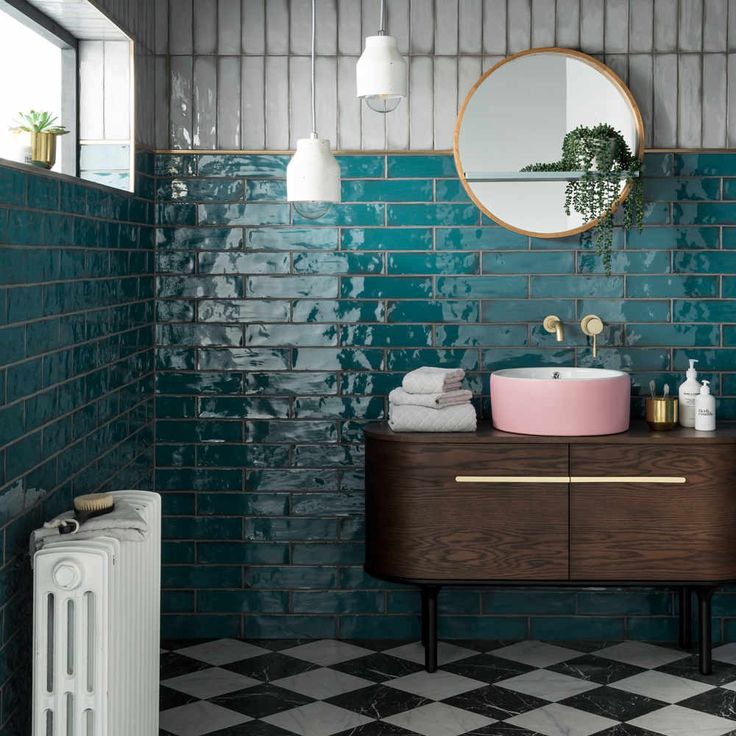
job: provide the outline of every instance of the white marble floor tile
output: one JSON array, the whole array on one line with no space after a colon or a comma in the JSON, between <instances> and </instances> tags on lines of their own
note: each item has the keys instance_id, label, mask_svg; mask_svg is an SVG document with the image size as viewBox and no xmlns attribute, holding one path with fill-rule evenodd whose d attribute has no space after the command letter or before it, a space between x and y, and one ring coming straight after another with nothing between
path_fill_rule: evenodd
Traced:
<instances>
[{"instance_id":1,"label":"white marble floor tile","mask_svg":"<svg viewBox=\"0 0 736 736\"><path fill-rule=\"evenodd\" d=\"M269 653L269 650L244 642L232 639L221 639L191 646L177 650L177 653L215 665L223 665Z\"/></svg>"},{"instance_id":2,"label":"white marble floor tile","mask_svg":"<svg viewBox=\"0 0 736 736\"><path fill-rule=\"evenodd\" d=\"M318 640L281 651L283 654L324 666L328 666L375 653L372 651L346 642L334 640Z\"/></svg>"},{"instance_id":3,"label":"white marble floor tile","mask_svg":"<svg viewBox=\"0 0 736 736\"><path fill-rule=\"evenodd\" d=\"M638 694L664 702L672 704L700 694L712 689L711 685L653 670L649 670L610 684L613 688Z\"/></svg>"},{"instance_id":4,"label":"white marble floor tile","mask_svg":"<svg viewBox=\"0 0 736 736\"><path fill-rule=\"evenodd\" d=\"M640 728L669 736L722 736L736 729L736 721L727 719L675 705L667 707L647 714L628 722Z\"/></svg>"},{"instance_id":5,"label":"white marble floor tile","mask_svg":"<svg viewBox=\"0 0 736 736\"><path fill-rule=\"evenodd\" d=\"M300 674L275 680L270 684L283 688L320 700L336 696L348 692L373 685L373 682L365 679L331 669L325 668L315 669Z\"/></svg>"},{"instance_id":6,"label":"white marble floor tile","mask_svg":"<svg viewBox=\"0 0 736 736\"><path fill-rule=\"evenodd\" d=\"M628 641L598 650L592 653L597 656L645 668L656 668L687 657L690 653L637 641Z\"/></svg>"},{"instance_id":7,"label":"white marble floor tile","mask_svg":"<svg viewBox=\"0 0 736 736\"><path fill-rule=\"evenodd\" d=\"M543 669L539 669L497 682L496 686L555 702L600 687L598 683L580 679L561 673Z\"/></svg>"},{"instance_id":8,"label":"white marble floor tile","mask_svg":"<svg viewBox=\"0 0 736 736\"><path fill-rule=\"evenodd\" d=\"M537 641L523 641L502 648L493 650L493 656L501 657L515 661L535 667L547 667L574 658L582 656L581 652Z\"/></svg>"},{"instance_id":9,"label":"white marble floor tile","mask_svg":"<svg viewBox=\"0 0 736 736\"><path fill-rule=\"evenodd\" d=\"M422 671L394 679L385 683L386 686L390 687L434 700L441 700L485 686L486 683L449 672L440 670L434 673L429 673Z\"/></svg>"},{"instance_id":10,"label":"white marble floor tile","mask_svg":"<svg viewBox=\"0 0 736 736\"><path fill-rule=\"evenodd\" d=\"M616 721L555 703L545 706L514 717L504 722L544 736L589 736L617 725Z\"/></svg>"},{"instance_id":11,"label":"white marble floor tile","mask_svg":"<svg viewBox=\"0 0 736 736\"><path fill-rule=\"evenodd\" d=\"M262 718L263 721L301 736L326 736L356 728L371 721L371 718L322 702L315 702L307 705L281 712Z\"/></svg>"},{"instance_id":12,"label":"white marble floor tile","mask_svg":"<svg viewBox=\"0 0 736 736\"><path fill-rule=\"evenodd\" d=\"M249 716L226 709L205 700L192 703L167 710L160 713L160 728L177 736L202 736L211 732L239 725L252 720Z\"/></svg>"},{"instance_id":13,"label":"white marble floor tile","mask_svg":"<svg viewBox=\"0 0 736 736\"><path fill-rule=\"evenodd\" d=\"M440 641L438 644L438 664L441 666L478 654L477 651L446 642ZM425 649L420 642L415 642L384 651L385 654L408 660L423 665L425 661Z\"/></svg>"},{"instance_id":14,"label":"white marble floor tile","mask_svg":"<svg viewBox=\"0 0 736 736\"><path fill-rule=\"evenodd\" d=\"M732 642L716 647L712 651L712 659L736 665L736 642Z\"/></svg>"},{"instance_id":15,"label":"white marble floor tile","mask_svg":"<svg viewBox=\"0 0 736 736\"><path fill-rule=\"evenodd\" d=\"M406 711L383 719L383 721L426 736L459 736L483 727L495 722L494 720L477 714L442 703L431 703L412 710Z\"/></svg>"},{"instance_id":16,"label":"white marble floor tile","mask_svg":"<svg viewBox=\"0 0 736 736\"><path fill-rule=\"evenodd\" d=\"M260 684L258 680L221 668L214 667L189 673L162 681L163 685L200 699L206 699L254 686Z\"/></svg>"}]
</instances>

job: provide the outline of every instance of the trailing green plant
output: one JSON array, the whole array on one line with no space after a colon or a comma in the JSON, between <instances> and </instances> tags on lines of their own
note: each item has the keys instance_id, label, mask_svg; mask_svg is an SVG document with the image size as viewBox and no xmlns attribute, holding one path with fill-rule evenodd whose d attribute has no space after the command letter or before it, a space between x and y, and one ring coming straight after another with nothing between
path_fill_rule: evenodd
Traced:
<instances>
[{"instance_id":1,"label":"trailing green plant","mask_svg":"<svg viewBox=\"0 0 736 736\"><path fill-rule=\"evenodd\" d=\"M606 274L611 274L614 227L614 210L620 196L622 181L631 186L628 198L622 203L623 227L629 229L634 226L641 228L643 217L643 183L640 177L641 160L632 153L621 133L608 124L600 124L594 127L580 126L567 134L563 140L562 157L559 161L548 163L537 163L524 167L521 171L583 171L582 177L568 181L565 192L564 210L568 216L574 211L581 215L584 222L595 222L595 228L583 234L583 238L594 245L597 253L602 259Z\"/></svg>"},{"instance_id":2,"label":"trailing green plant","mask_svg":"<svg viewBox=\"0 0 736 736\"><path fill-rule=\"evenodd\" d=\"M47 133L55 135L64 135L69 133L70 131L64 127L56 124L57 117L48 112L42 112L31 110L27 113L19 113L19 118L11 129L12 132L19 133L23 132L34 133Z\"/></svg>"}]
</instances>

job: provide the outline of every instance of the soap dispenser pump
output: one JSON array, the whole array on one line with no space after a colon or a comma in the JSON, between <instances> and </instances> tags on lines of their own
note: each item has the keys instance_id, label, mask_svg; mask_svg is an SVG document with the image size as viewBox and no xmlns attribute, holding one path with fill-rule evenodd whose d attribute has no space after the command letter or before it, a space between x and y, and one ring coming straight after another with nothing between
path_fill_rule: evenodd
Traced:
<instances>
[{"instance_id":1,"label":"soap dispenser pump","mask_svg":"<svg viewBox=\"0 0 736 736\"><path fill-rule=\"evenodd\" d=\"M716 427L716 412L715 399L711 394L709 385L709 381L703 379L699 394L696 400L696 404L695 429L699 431L714 431Z\"/></svg>"},{"instance_id":2,"label":"soap dispenser pump","mask_svg":"<svg viewBox=\"0 0 736 736\"><path fill-rule=\"evenodd\" d=\"M678 412L680 424L684 427L692 428L695 424L695 417L696 413L695 408L696 400L700 392L700 385L697 379L697 371L693 365L699 361L694 359L690 359L685 381L679 386L679 403Z\"/></svg>"}]
</instances>

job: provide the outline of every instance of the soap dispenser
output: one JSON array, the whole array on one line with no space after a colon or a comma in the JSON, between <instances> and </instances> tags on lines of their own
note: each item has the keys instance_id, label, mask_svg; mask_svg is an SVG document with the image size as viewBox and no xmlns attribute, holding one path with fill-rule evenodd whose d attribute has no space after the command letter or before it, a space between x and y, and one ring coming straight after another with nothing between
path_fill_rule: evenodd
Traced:
<instances>
[{"instance_id":1,"label":"soap dispenser","mask_svg":"<svg viewBox=\"0 0 736 736\"><path fill-rule=\"evenodd\" d=\"M696 400L695 409L696 413L694 426L696 430L703 431L714 431L716 427L716 412L715 399L710 392L709 381L703 379L699 394Z\"/></svg>"},{"instance_id":2,"label":"soap dispenser","mask_svg":"<svg viewBox=\"0 0 736 736\"><path fill-rule=\"evenodd\" d=\"M696 400L700 392L700 385L697 379L697 372L694 366L698 361L690 358L689 363L690 367L686 372L686 380L679 386L679 403L678 412L680 424L684 427L689 427L691 428L695 426L695 408Z\"/></svg>"}]
</instances>

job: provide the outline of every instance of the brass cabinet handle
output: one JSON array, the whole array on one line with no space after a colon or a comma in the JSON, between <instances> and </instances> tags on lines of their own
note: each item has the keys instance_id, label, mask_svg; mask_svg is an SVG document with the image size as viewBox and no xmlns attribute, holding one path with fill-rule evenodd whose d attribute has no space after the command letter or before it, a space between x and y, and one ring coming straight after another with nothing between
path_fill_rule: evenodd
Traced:
<instances>
[{"instance_id":1,"label":"brass cabinet handle","mask_svg":"<svg viewBox=\"0 0 736 736\"><path fill-rule=\"evenodd\" d=\"M563 484L576 483L599 484L666 484L671 485L687 483L687 478L682 476L455 476L455 482L461 483L508 484Z\"/></svg>"},{"instance_id":2,"label":"brass cabinet handle","mask_svg":"<svg viewBox=\"0 0 736 736\"><path fill-rule=\"evenodd\" d=\"M456 476L455 481L459 483L476 483L499 484L519 483L532 484L567 484L571 481L569 476Z\"/></svg>"},{"instance_id":3,"label":"brass cabinet handle","mask_svg":"<svg viewBox=\"0 0 736 736\"><path fill-rule=\"evenodd\" d=\"M570 476L570 483L607 484L613 484L617 483L626 484L683 484L687 483L687 478L682 476Z\"/></svg>"}]
</instances>

